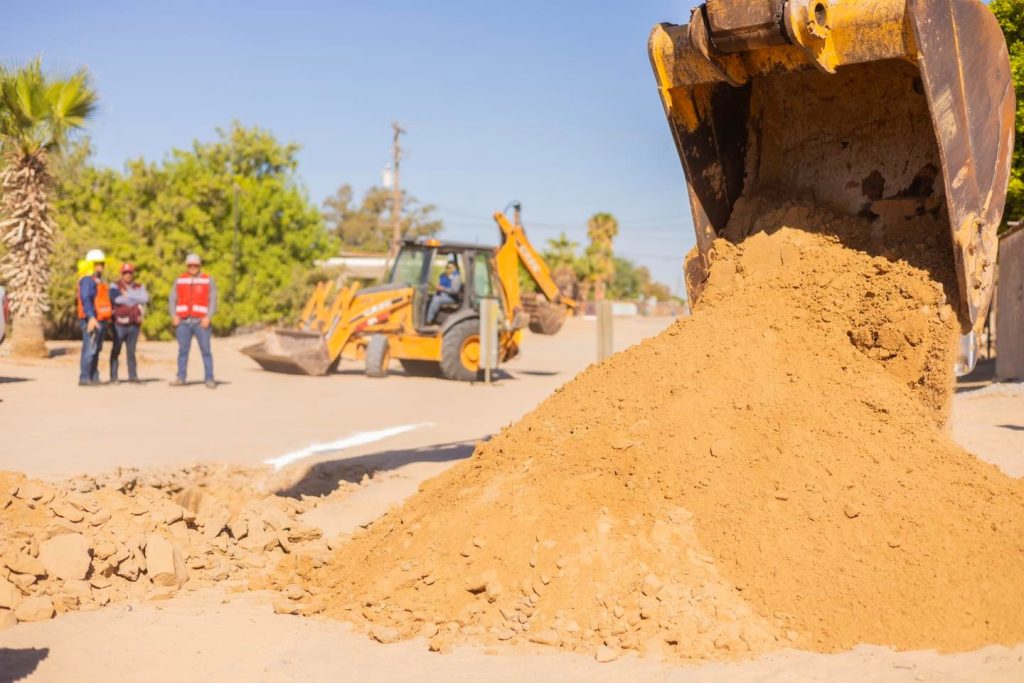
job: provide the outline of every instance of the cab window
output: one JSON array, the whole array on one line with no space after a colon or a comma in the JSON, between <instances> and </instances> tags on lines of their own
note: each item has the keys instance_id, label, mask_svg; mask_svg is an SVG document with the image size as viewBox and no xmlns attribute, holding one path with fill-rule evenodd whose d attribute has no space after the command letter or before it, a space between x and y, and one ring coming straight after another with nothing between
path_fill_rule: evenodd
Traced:
<instances>
[{"instance_id":1,"label":"cab window","mask_svg":"<svg viewBox=\"0 0 1024 683\"><path fill-rule=\"evenodd\" d=\"M392 271L391 282L409 285L420 285L429 251L424 249L413 249L403 248L400 252Z\"/></svg>"},{"instance_id":2,"label":"cab window","mask_svg":"<svg viewBox=\"0 0 1024 683\"><path fill-rule=\"evenodd\" d=\"M490 256L486 253L477 253L474 258L474 265L473 274L475 295L479 298L486 298L496 296L496 291L491 276L491 271L489 266Z\"/></svg>"}]
</instances>

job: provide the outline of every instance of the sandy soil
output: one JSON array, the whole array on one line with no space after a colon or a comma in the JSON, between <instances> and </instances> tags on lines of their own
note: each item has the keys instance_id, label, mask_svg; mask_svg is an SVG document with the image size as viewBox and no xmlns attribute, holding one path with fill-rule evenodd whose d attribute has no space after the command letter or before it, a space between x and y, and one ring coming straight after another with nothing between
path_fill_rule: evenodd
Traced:
<instances>
[{"instance_id":1,"label":"sandy soil","mask_svg":"<svg viewBox=\"0 0 1024 683\"><path fill-rule=\"evenodd\" d=\"M416 490L419 484L472 452L473 443L523 414L594 358L593 321L576 319L556 338L528 338L523 358L513 362L494 388L406 377L396 368L388 381L368 380L355 365L343 365L340 377L306 378L270 375L233 350L245 340L218 340L215 350L222 387L212 392L199 385L175 390L165 384L173 372L173 350L169 344L144 344L142 376L154 380L143 385L80 389L75 385L77 350L73 344L54 345L60 355L41 364L0 360L0 467L50 479L122 466L146 467L218 460L251 466L317 444L336 442L336 449L307 454L286 470L296 482L330 487L330 477L385 469L391 473L343 500L319 507L309 519L332 534L367 523ZM591 659L541 650L502 652L464 646L443 657L428 652L424 641L379 645L340 622L274 615L266 595L222 590L186 593L168 602L116 606L0 631L0 680L188 680L284 680L358 677L362 680L449 680L455 678L530 680L893 680L1016 681L1024 678L1024 648L990 648L965 654L899 653L871 646L832 656L788 652L738 664L674 667L634 658L600 666ZM1024 476L1024 389L1000 386L956 394L952 433L961 444L1015 476ZM615 331L619 349L662 330L668 320L619 320ZM361 434L378 440L346 446L344 440ZM393 436L380 436L382 430L405 425L411 429ZM86 409L95 400L98 411Z\"/></svg>"}]
</instances>

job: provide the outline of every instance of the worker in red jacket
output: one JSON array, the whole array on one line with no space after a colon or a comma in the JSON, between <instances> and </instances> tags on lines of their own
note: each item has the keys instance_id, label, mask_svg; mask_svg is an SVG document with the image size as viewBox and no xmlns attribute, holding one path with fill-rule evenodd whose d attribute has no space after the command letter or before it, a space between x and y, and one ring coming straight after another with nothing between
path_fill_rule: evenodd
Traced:
<instances>
[{"instance_id":1,"label":"worker in red jacket","mask_svg":"<svg viewBox=\"0 0 1024 683\"><path fill-rule=\"evenodd\" d=\"M192 339L195 338L201 351L204 368L204 382L207 388L216 388L211 347L211 318L216 313L217 299L217 292L214 280L206 273L201 271L201 258L193 253L186 257L187 272L176 280L169 297L169 309L174 327L179 348L176 380L170 382L172 386L185 386L188 357Z\"/></svg>"},{"instance_id":2,"label":"worker in red jacket","mask_svg":"<svg viewBox=\"0 0 1024 683\"><path fill-rule=\"evenodd\" d=\"M120 279L110 287L110 294L113 304L114 335L110 361L110 383L119 382L119 362L121 347L125 347L129 382L135 383L139 382L137 371L136 347L140 334L140 328L149 300L149 295L146 287L135 280L135 266L131 263L124 263L120 270Z\"/></svg>"}]
</instances>

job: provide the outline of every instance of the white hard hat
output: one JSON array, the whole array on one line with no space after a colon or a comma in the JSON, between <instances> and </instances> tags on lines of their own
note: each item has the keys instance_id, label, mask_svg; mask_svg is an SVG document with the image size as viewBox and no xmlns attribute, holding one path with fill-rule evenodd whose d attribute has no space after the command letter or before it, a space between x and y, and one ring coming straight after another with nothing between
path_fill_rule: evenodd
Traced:
<instances>
[{"instance_id":1,"label":"white hard hat","mask_svg":"<svg viewBox=\"0 0 1024 683\"><path fill-rule=\"evenodd\" d=\"M105 255L103 251L99 249L90 249L86 255L86 260L92 262L105 262Z\"/></svg>"},{"instance_id":2,"label":"white hard hat","mask_svg":"<svg viewBox=\"0 0 1024 683\"><path fill-rule=\"evenodd\" d=\"M198 255L194 253L187 254L187 256L185 261L186 265L201 265L201 259Z\"/></svg>"}]
</instances>

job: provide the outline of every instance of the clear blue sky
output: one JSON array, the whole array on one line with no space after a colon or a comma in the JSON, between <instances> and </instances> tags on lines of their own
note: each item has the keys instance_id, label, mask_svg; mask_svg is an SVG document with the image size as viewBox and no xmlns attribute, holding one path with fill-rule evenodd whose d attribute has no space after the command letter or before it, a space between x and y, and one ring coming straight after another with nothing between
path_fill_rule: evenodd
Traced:
<instances>
[{"instance_id":1,"label":"clear blue sky","mask_svg":"<svg viewBox=\"0 0 1024 683\"><path fill-rule=\"evenodd\" d=\"M618 251L650 267L657 278L679 289L682 258L694 242L683 176L657 95L646 52L648 32L657 21L686 22L692 1L519 0L515 2L379 0L321 2L214 1L130 2L63 0L15 4L9 13L0 54L7 64L42 55L46 67L67 70L88 66L101 96L101 110L91 129L99 163L119 168L130 158L160 159L171 147L184 147L235 120L268 128L281 139L302 144L300 177L317 204L345 181L360 191L376 183L389 159L390 123L397 119L408 131L402 183L412 194L439 207L448 238L493 242L496 234L489 215L516 198L524 204L524 223L538 242L564 230L577 241L585 241L585 219L596 211L610 211L621 219Z\"/></svg>"}]
</instances>

